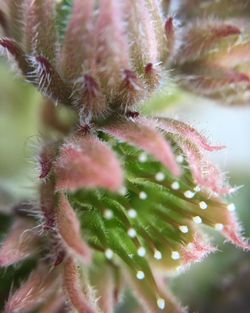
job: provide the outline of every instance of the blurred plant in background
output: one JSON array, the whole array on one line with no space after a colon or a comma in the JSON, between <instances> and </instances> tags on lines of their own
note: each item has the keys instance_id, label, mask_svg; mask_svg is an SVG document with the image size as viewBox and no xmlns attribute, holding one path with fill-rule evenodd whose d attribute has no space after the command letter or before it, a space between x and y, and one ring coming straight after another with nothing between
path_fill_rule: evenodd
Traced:
<instances>
[{"instance_id":1,"label":"blurred plant in background","mask_svg":"<svg viewBox=\"0 0 250 313\"><path fill-rule=\"evenodd\" d=\"M250 1L191 1L185 1L180 1L179 16L181 21L184 25L176 35L179 40L174 61L179 77L179 82L184 87L194 92L219 100L223 103L236 104L248 104L250 95L249 90L249 73L250 75L249 63L250 59L249 52L250 45L249 41L250 29L249 27Z\"/></svg>"},{"instance_id":2,"label":"blurred plant in background","mask_svg":"<svg viewBox=\"0 0 250 313\"><path fill-rule=\"evenodd\" d=\"M235 205L225 200L225 196L235 191L226 181L223 174L205 157L205 152L220 150L221 146L211 146L205 137L183 122L169 118L145 118L140 115L153 115L169 106L173 107L184 101L194 101L193 93L235 104L249 102L249 31L246 11L249 6L248 1L217 1L203 1L163 2L146 0L121 2L109 0L93 1L26 1L1 1L0 22L4 34L0 39L1 52L43 96L19 79L12 81L14 75L6 74L6 64L1 67L4 77L1 83L1 154L0 175L1 209L4 213L0 223L3 239L0 251L0 266L9 268L3 272L0 290L0 303L5 305L4 312L111 312L120 303L122 290L129 284L145 312L186 312L165 287L165 279L199 261L216 249L209 243L199 224L210 226L221 232L227 239L244 249L250 249L243 237L235 213ZM203 307L202 296L208 293L204 290L192 304L192 288L188 288L187 296L181 296L181 288L177 281L176 292L193 311L198 307L205 312L224 312L221 303ZM249 275L248 269L238 254L234 259L225 261L228 266L238 265L239 270ZM180 279L186 288L196 276L195 270ZM209 280L201 265L199 277ZM233 292L237 292L237 282L229 283ZM118 310L133 311L131 299L130 306ZM27 165L27 159L34 159L37 154L37 161ZM243 313L248 304L241 307Z\"/></svg>"}]
</instances>

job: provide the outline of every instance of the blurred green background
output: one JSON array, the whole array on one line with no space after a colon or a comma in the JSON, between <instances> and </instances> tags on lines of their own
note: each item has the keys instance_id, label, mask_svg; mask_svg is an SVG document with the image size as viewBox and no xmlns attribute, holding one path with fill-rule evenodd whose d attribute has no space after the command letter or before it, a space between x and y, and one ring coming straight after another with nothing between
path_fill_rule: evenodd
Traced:
<instances>
[{"instance_id":1,"label":"blurred green background","mask_svg":"<svg viewBox=\"0 0 250 313\"><path fill-rule=\"evenodd\" d=\"M11 222L10 209L17 201L26 199L35 196L35 180L37 172L35 156L40 139L39 120L39 110L41 110L41 101L40 97L33 87L29 86L15 74L9 71L9 66L0 59L0 215L0 239L3 235ZM250 216L249 212L250 194L250 108L230 108L217 105L191 96L182 92L171 85L166 87L162 94L154 97L143 109L146 114L154 113L176 117L189 121L200 129L206 129L206 133L217 143L225 143L228 147L227 151L215 156L215 160L220 164L226 172L230 172L231 181L232 185L245 185L230 201L234 201L238 209L238 213L245 229L245 234L250 237ZM208 257L203 263L192 266L190 270L176 277L169 280L172 290L181 300L183 304L189 306L190 312L211 313L250 313L250 255L228 244L223 244L223 239L216 232L209 231L219 251L215 254ZM26 276L34 261L28 261L23 264L0 271L0 309L13 281L17 284ZM130 313L136 305L128 292L124 297L124 301L117 312Z\"/></svg>"}]
</instances>

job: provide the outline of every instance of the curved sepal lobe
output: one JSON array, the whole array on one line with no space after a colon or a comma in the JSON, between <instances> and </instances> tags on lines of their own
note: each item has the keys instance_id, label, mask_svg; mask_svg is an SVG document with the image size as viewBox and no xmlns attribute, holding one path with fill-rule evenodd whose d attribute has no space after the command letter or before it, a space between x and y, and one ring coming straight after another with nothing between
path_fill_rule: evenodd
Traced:
<instances>
[{"instance_id":1,"label":"curved sepal lobe","mask_svg":"<svg viewBox=\"0 0 250 313\"><path fill-rule=\"evenodd\" d=\"M107 145L99 140L97 137L90 134L78 135L74 136L65 143L61 149L58 159L55 163L55 171L57 180L56 185L56 190L58 191L62 190L73 191L82 188L106 188L110 190L117 190L122 186L123 180L123 176L120 164L115 155Z\"/></svg>"}]
</instances>

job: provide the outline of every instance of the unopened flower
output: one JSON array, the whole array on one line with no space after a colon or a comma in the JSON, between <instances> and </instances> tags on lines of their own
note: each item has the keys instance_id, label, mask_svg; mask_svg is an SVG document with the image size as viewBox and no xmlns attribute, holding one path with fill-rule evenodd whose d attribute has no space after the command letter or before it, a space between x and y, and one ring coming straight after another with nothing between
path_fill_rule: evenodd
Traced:
<instances>
[{"instance_id":1,"label":"unopened flower","mask_svg":"<svg viewBox=\"0 0 250 313\"><path fill-rule=\"evenodd\" d=\"M249 1L234 1L222 0L220 1L181 1L178 12L182 22L182 26L175 29L176 41L175 52L172 59L177 71L178 80L181 85L191 91L205 96L219 100L223 103L236 104L249 104L250 96L250 47L249 16L250 6Z\"/></svg>"},{"instance_id":2,"label":"unopened flower","mask_svg":"<svg viewBox=\"0 0 250 313\"><path fill-rule=\"evenodd\" d=\"M33 248L32 243L39 238L38 266L28 280L8 298L4 312L28 312L38 308L45 312L60 312L64 303L78 312L112 312L119 302L122 289L129 284L146 310L150 312L186 312L169 293L162 282L166 274L200 260L214 250L199 228L201 223L218 229L228 240L245 249L249 249L249 245L242 237L232 204L228 204L222 197L233 191L217 167L207 160L205 153L222 149L223 147L210 145L205 137L185 123L168 118L148 119L139 115L137 108L161 83L165 76L165 64L173 58L175 35L172 17L165 21L158 1L142 0L138 1L94 0L74 0L67 29L57 34L55 23L61 12L61 5L51 0L30 0L24 1L12 0L9 4L6 20L10 37L0 39L1 51L15 61L25 78L39 89L45 97L56 103L67 106L76 112L79 118L79 125L73 125L67 135L44 143L39 156L40 169L40 202L38 218L31 219L26 231L31 237L28 246L18 244L20 230L14 225L3 242L0 251L0 265L6 266L27 257ZM18 255L10 262L5 262L3 255L10 247L14 247L13 255ZM21 218L26 220L34 208L30 208ZM238 30L230 27L223 31L238 34ZM49 123L59 131L57 124ZM223 32L219 26L219 33Z\"/></svg>"}]
</instances>

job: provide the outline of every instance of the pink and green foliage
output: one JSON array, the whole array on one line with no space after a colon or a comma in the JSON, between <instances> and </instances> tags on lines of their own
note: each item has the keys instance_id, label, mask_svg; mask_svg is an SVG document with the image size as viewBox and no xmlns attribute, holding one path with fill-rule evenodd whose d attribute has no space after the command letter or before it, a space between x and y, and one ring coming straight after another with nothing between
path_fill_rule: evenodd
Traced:
<instances>
[{"instance_id":1,"label":"pink and green foliage","mask_svg":"<svg viewBox=\"0 0 250 313\"><path fill-rule=\"evenodd\" d=\"M175 34L178 39L174 61L177 65L180 84L189 90L208 97L220 100L222 103L237 104L245 104L249 103L250 75L249 65L250 60L249 45L249 23L250 1L244 1L229 0L217 1L184 0L180 2L179 13L184 26L180 28Z\"/></svg>"},{"instance_id":2,"label":"pink and green foliage","mask_svg":"<svg viewBox=\"0 0 250 313\"><path fill-rule=\"evenodd\" d=\"M43 0L7 1L4 11L0 10L0 24L6 35L0 38L0 52L8 57L11 64L15 63L25 79L40 90L47 102L50 101L73 110L79 119L67 128L58 127L58 117L48 125L58 132L57 138L45 138L38 158L40 167L39 208L30 206L21 216L16 217L0 248L0 266L5 267L18 262L32 255L37 258L37 266L20 288L10 294L3 312L32 312L35 308L42 312L68 312L91 313L98 312L111 313L120 300L120 293L129 284L146 312L187 312L166 289L164 281L168 274L197 262L216 250L202 232L198 224L203 224L218 230L232 243L248 251L249 245L242 236L232 204L224 198L233 191L218 168L208 159L206 154L224 147L210 145L206 138L193 128L183 122L168 118L149 119L139 115L140 105L166 82L166 70L171 69L177 83L198 93L217 98L225 97L232 102L240 96L243 103L249 96L249 51L250 39L244 29L246 21L242 19L195 19L187 13L194 8L191 0L179 8L183 21L183 26L176 26L175 17L165 15L160 0L125 1L109 0L63 1ZM169 3L165 3L164 8L169 7Z\"/></svg>"}]
</instances>

